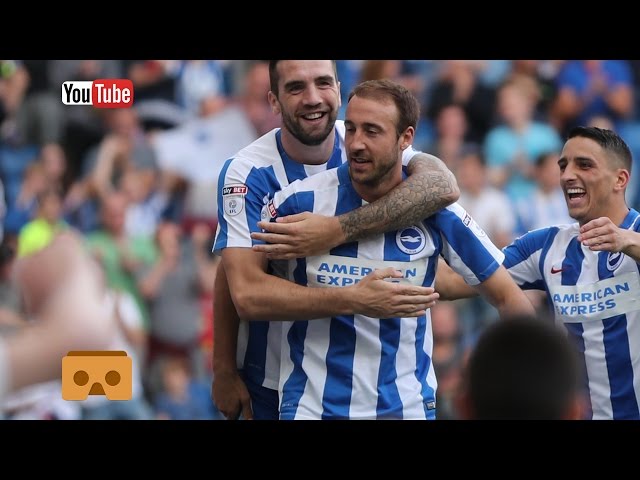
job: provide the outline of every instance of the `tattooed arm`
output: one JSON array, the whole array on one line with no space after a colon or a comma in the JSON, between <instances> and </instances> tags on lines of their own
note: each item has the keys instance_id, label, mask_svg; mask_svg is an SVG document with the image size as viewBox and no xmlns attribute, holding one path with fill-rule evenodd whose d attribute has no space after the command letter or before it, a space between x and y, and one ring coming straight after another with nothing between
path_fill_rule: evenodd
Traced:
<instances>
[{"instance_id":1,"label":"tattooed arm","mask_svg":"<svg viewBox=\"0 0 640 480\"><path fill-rule=\"evenodd\" d=\"M424 153L416 153L407 166L409 177L385 196L371 203L337 217L328 217L307 212L280 218L275 222L261 222L257 225L266 232L251 233L252 238L268 242L252 247L256 251L267 253L268 257L274 259L288 259L306 257L325 252L340 244L358 240L371 235L399 229L419 222L456 201L459 197L459 190L454 175L438 157Z\"/></svg>"},{"instance_id":2,"label":"tattooed arm","mask_svg":"<svg viewBox=\"0 0 640 480\"><path fill-rule=\"evenodd\" d=\"M459 198L459 191L455 177L440 159L432 155L421 153L414 156L407 166L408 178L381 199L338 217L344 238L342 242L336 244L358 240L367 236L395 230L415 224L453 203Z\"/></svg>"}]
</instances>

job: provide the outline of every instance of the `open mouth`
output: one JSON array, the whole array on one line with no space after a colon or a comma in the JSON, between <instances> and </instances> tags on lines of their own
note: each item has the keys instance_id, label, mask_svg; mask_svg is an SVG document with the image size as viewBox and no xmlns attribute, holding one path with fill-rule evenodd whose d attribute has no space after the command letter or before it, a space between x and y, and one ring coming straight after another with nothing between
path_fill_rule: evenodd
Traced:
<instances>
[{"instance_id":1,"label":"open mouth","mask_svg":"<svg viewBox=\"0 0 640 480\"><path fill-rule=\"evenodd\" d=\"M306 120L311 122L320 120L321 119L327 114L323 112L313 112L315 113L311 113L303 115L302 114L302 118Z\"/></svg>"},{"instance_id":2,"label":"open mouth","mask_svg":"<svg viewBox=\"0 0 640 480\"><path fill-rule=\"evenodd\" d=\"M565 192L567 199L567 206L570 208L575 208L579 207L583 204L586 197L586 192L584 189L577 187L566 188Z\"/></svg>"}]
</instances>

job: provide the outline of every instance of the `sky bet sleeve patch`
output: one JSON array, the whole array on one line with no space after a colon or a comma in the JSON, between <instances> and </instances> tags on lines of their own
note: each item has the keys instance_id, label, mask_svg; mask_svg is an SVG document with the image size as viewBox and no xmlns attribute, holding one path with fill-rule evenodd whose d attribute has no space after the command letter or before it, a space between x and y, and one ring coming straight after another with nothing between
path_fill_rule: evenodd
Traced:
<instances>
[{"instance_id":1,"label":"sky bet sleeve patch","mask_svg":"<svg viewBox=\"0 0 640 480\"><path fill-rule=\"evenodd\" d=\"M244 208L244 200L248 190L247 186L243 184L236 184L234 185L225 185L222 192L224 209L225 214L231 216L235 216L241 213Z\"/></svg>"}]
</instances>

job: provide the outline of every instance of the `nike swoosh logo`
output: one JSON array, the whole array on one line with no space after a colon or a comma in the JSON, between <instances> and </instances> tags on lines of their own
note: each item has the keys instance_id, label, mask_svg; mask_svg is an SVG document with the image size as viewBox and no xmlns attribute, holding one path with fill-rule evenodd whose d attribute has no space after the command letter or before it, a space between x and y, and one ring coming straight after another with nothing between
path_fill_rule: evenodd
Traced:
<instances>
[{"instance_id":1,"label":"nike swoosh logo","mask_svg":"<svg viewBox=\"0 0 640 480\"><path fill-rule=\"evenodd\" d=\"M554 274L562 272L563 270L562 268L558 269L557 269L553 267L551 269L551 274Z\"/></svg>"}]
</instances>

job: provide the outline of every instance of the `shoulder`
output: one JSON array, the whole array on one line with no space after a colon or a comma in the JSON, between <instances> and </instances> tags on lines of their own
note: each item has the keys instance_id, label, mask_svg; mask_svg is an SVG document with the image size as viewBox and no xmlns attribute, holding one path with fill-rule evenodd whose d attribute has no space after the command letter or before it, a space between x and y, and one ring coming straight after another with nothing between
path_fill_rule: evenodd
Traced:
<instances>
[{"instance_id":1,"label":"shoulder","mask_svg":"<svg viewBox=\"0 0 640 480\"><path fill-rule=\"evenodd\" d=\"M281 160L276 139L276 135L280 128L276 128L267 133L239 151L230 160L232 165L238 165L247 164L258 168L270 166Z\"/></svg>"},{"instance_id":2,"label":"shoulder","mask_svg":"<svg viewBox=\"0 0 640 480\"><path fill-rule=\"evenodd\" d=\"M322 195L322 192L335 189L339 187L341 183L341 178L340 171L346 168L344 165L342 167L330 169L325 171L319 172L303 179L296 180L285 187L280 191L276 193L277 197L282 200L292 195L304 192L314 192L315 194Z\"/></svg>"},{"instance_id":3,"label":"shoulder","mask_svg":"<svg viewBox=\"0 0 640 480\"><path fill-rule=\"evenodd\" d=\"M634 209L630 208L630 213L633 217L631 224L629 228L634 231L640 233L640 213Z\"/></svg>"},{"instance_id":4,"label":"shoulder","mask_svg":"<svg viewBox=\"0 0 640 480\"><path fill-rule=\"evenodd\" d=\"M464 207L458 202L455 202L450 205L435 213L434 216L454 218L466 221L470 216Z\"/></svg>"},{"instance_id":5,"label":"shoulder","mask_svg":"<svg viewBox=\"0 0 640 480\"><path fill-rule=\"evenodd\" d=\"M236 153L234 156L227 160L220 173L220 180L225 184L244 183L249 177L259 175L261 171L274 165L282 161L276 140L276 134L279 129L274 129L253 142Z\"/></svg>"},{"instance_id":6,"label":"shoulder","mask_svg":"<svg viewBox=\"0 0 640 480\"><path fill-rule=\"evenodd\" d=\"M528 248L530 250L536 250L550 245L555 242L559 246L566 245L579 234L579 226L576 222L572 224L566 224L556 225L548 227L544 227L532 230L518 237L510 246L516 246Z\"/></svg>"}]
</instances>

